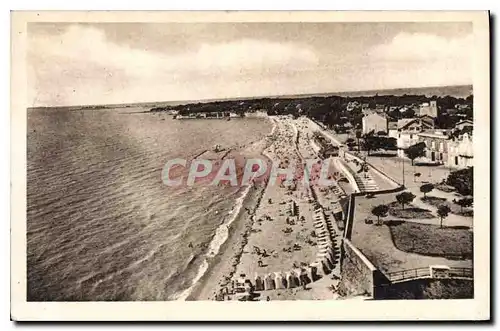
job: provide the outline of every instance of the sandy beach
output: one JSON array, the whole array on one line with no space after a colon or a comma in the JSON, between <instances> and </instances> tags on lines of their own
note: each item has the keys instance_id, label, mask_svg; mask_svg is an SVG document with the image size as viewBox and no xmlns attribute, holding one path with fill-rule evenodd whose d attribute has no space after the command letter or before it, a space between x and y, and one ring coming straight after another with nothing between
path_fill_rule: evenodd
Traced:
<instances>
[{"instance_id":1,"label":"sandy beach","mask_svg":"<svg viewBox=\"0 0 500 331\"><path fill-rule=\"evenodd\" d=\"M336 289L340 275L338 250L341 243L341 231L337 228L333 215L341 210L340 201L346 194L339 185L321 188L296 182L291 185L278 182L274 185L257 185L250 188L238 215L228 228L229 234L228 238L221 246L219 252L210 262L209 268L188 296L186 300L214 300L218 293L227 291L235 281L242 277L250 279L272 275L287 277L289 285L271 290L262 288L257 295L258 300L320 300L337 298ZM275 124L271 134L263 140L248 147L248 154L260 153L282 168L286 168L290 164L302 164L305 159L319 158L313 147L312 134L318 130L308 119L272 118ZM312 276L312 281L290 286L291 276L312 268L319 271L320 275ZM340 172L330 163L329 172L338 176ZM231 294L224 298L231 300ZM312 179L319 176L313 173Z\"/></svg>"},{"instance_id":2,"label":"sandy beach","mask_svg":"<svg viewBox=\"0 0 500 331\"><path fill-rule=\"evenodd\" d=\"M196 300L213 300L216 293L222 288L228 285L230 279L235 272L235 268L241 256L249 234L253 220L252 218L265 190L264 185L255 185L247 188L246 196L242 196L241 204L235 207L238 211L234 218L233 222L227 227L227 239L219 248L218 253L210 259L208 268L203 275L185 298L181 296L177 299ZM276 123L266 138L243 147L243 154L247 157L263 157L263 151L270 143L270 137L275 133Z\"/></svg>"}]
</instances>

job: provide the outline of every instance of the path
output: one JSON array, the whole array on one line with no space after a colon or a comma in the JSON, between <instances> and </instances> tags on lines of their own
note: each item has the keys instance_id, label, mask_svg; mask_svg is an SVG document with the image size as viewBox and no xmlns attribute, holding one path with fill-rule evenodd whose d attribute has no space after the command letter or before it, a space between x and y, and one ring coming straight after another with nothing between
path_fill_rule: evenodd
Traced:
<instances>
[{"instance_id":1,"label":"path","mask_svg":"<svg viewBox=\"0 0 500 331\"><path fill-rule=\"evenodd\" d=\"M425 195L419 189L425 182L437 183L448 176L450 169L441 166L437 167L420 166L413 168L410 160L403 160L398 157L373 157L371 156L366 159L373 165L393 178L398 179L402 179L402 163L405 162L405 187L416 196L412 203L414 206L431 211L436 217L432 219L414 220L407 220L420 223L440 225L440 220L437 216L437 207L424 202L420 199ZM473 227L473 217L468 217L451 213L443 222L448 226L464 226ZM461 198L459 194L453 193L448 193L435 189L427 195L444 198L451 203L453 199ZM415 182L414 171L422 173L422 177ZM425 175L431 173L431 178Z\"/></svg>"}]
</instances>

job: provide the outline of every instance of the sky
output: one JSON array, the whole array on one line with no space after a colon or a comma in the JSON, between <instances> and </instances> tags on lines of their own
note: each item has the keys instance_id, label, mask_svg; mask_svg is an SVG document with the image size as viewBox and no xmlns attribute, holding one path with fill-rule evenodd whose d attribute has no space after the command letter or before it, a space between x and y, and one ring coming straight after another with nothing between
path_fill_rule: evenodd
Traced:
<instances>
[{"instance_id":1,"label":"sky","mask_svg":"<svg viewBox=\"0 0 500 331\"><path fill-rule=\"evenodd\" d=\"M29 23L27 63L28 73L28 106L57 106L191 100L260 96L306 94L403 88L472 84L472 24L463 22L429 23L309 23Z\"/></svg>"}]
</instances>

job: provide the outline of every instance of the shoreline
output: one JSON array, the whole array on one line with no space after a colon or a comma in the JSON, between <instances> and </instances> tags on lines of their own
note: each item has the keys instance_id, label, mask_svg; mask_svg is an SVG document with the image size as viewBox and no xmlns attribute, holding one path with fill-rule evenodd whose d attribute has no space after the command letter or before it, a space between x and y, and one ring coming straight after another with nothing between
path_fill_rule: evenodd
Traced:
<instances>
[{"instance_id":1,"label":"shoreline","mask_svg":"<svg viewBox=\"0 0 500 331\"><path fill-rule=\"evenodd\" d=\"M199 267L196 275L192 282L191 286L180 293L175 294L173 300L186 300L190 295L194 288L200 280L207 272L210 266L210 260L217 256L225 242L228 240L230 233L229 229L234 221L236 221L240 215L242 208L251 188L249 185L236 200L235 206L229 215L230 215L229 220L223 220L216 230L215 233L210 242L208 250L204 255L204 261Z\"/></svg>"},{"instance_id":2,"label":"shoreline","mask_svg":"<svg viewBox=\"0 0 500 331\"><path fill-rule=\"evenodd\" d=\"M194 278L191 286L178 295L172 300L184 300L188 301L199 300L210 300L220 287L225 278L228 282L236 270L237 263L242 254L247 241L246 238L249 234L252 227L253 220L253 216L259 205L266 188L263 184L256 186L247 186L244 190L242 195L237 199L233 210L234 216L230 218L230 221L221 223L217 229L210 243L210 249L205 255L205 260L199 268L198 275ZM267 157L263 152L267 147L266 140L272 136L276 128L276 123L272 118L266 117L273 125L271 131L262 139L254 144L260 145L257 152L262 156ZM217 240L217 235L220 230L225 237L223 241L219 236L219 246L213 247L214 240Z\"/></svg>"},{"instance_id":3,"label":"shoreline","mask_svg":"<svg viewBox=\"0 0 500 331\"><path fill-rule=\"evenodd\" d=\"M253 222L253 215L263 194L265 187L259 187L250 190L241 205L241 209L228 229L228 235L227 240L222 243L219 249L219 253L210 259L208 266L204 274L192 288L191 292L185 298L186 301L200 300L211 300L214 294L218 292L219 288L223 287L223 282L230 279L236 270L236 263L242 254L246 243L246 239ZM250 214L246 210L253 210Z\"/></svg>"}]
</instances>

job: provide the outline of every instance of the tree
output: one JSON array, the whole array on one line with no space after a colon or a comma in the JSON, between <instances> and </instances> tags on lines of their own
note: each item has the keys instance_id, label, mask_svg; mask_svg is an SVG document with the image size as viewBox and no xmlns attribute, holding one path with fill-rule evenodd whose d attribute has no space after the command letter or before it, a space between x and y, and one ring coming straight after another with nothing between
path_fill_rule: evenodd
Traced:
<instances>
[{"instance_id":1,"label":"tree","mask_svg":"<svg viewBox=\"0 0 500 331\"><path fill-rule=\"evenodd\" d=\"M428 184L423 184L420 188L420 192L423 192L424 194L424 198L426 198L426 194L430 192L434 189L434 185L430 183L426 183Z\"/></svg>"},{"instance_id":2,"label":"tree","mask_svg":"<svg viewBox=\"0 0 500 331\"><path fill-rule=\"evenodd\" d=\"M379 141L379 148L386 150L397 150L397 139L392 137L378 137Z\"/></svg>"},{"instance_id":3,"label":"tree","mask_svg":"<svg viewBox=\"0 0 500 331\"><path fill-rule=\"evenodd\" d=\"M376 216L377 216L377 222L380 222L380 217L386 217L389 210L389 207L386 205L381 204L376 206L372 209L372 214Z\"/></svg>"},{"instance_id":4,"label":"tree","mask_svg":"<svg viewBox=\"0 0 500 331\"><path fill-rule=\"evenodd\" d=\"M454 200L455 203L461 207L461 212L463 212L463 208L472 206L473 202L473 198L466 197L458 200Z\"/></svg>"},{"instance_id":5,"label":"tree","mask_svg":"<svg viewBox=\"0 0 500 331\"><path fill-rule=\"evenodd\" d=\"M408 204L412 202L416 196L410 192L406 192L406 191L396 195L397 202L398 201L401 205L404 210L405 204Z\"/></svg>"},{"instance_id":6,"label":"tree","mask_svg":"<svg viewBox=\"0 0 500 331\"><path fill-rule=\"evenodd\" d=\"M416 158L425 156L425 150L426 146L425 143L421 142L413 145L409 147L404 151L406 156L412 161L412 166L414 165L414 161Z\"/></svg>"},{"instance_id":7,"label":"tree","mask_svg":"<svg viewBox=\"0 0 500 331\"><path fill-rule=\"evenodd\" d=\"M440 205L437 210L437 213L440 218L440 228L442 228L443 219L446 218L451 210L449 206L447 205Z\"/></svg>"},{"instance_id":8,"label":"tree","mask_svg":"<svg viewBox=\"0 0 500 331\"><path fill-rule=\"evenodd\" d=\"M358 152L360 152L360 139L362 136L362 135L361 131L356 131L356 136L358 148Z\"/></svg>"},{"instance_id":9,"label":"tree","mask_svg":"<svg viewBox=\"0 0 500 331\"><path fill-rule=\"evenodd\" d=\"M370 151L378 149L378 142L377 138L374 134L374 132L373 130L367 133L362 136L363 142L363 149L367 151L368 155L370 155Z\"/></svg>"},{"instance_id":10,"label":"tree","mask_svg":"<svg viewBox=\"0 0 500 331\"><path fill-rule=\"evenodd\" d=\"M447 184L454 187L460 194L465 195L473 195L473 166L468 168L459 170L451 172L447 178L446 183Z\"/></svg>"}]
</instances>

